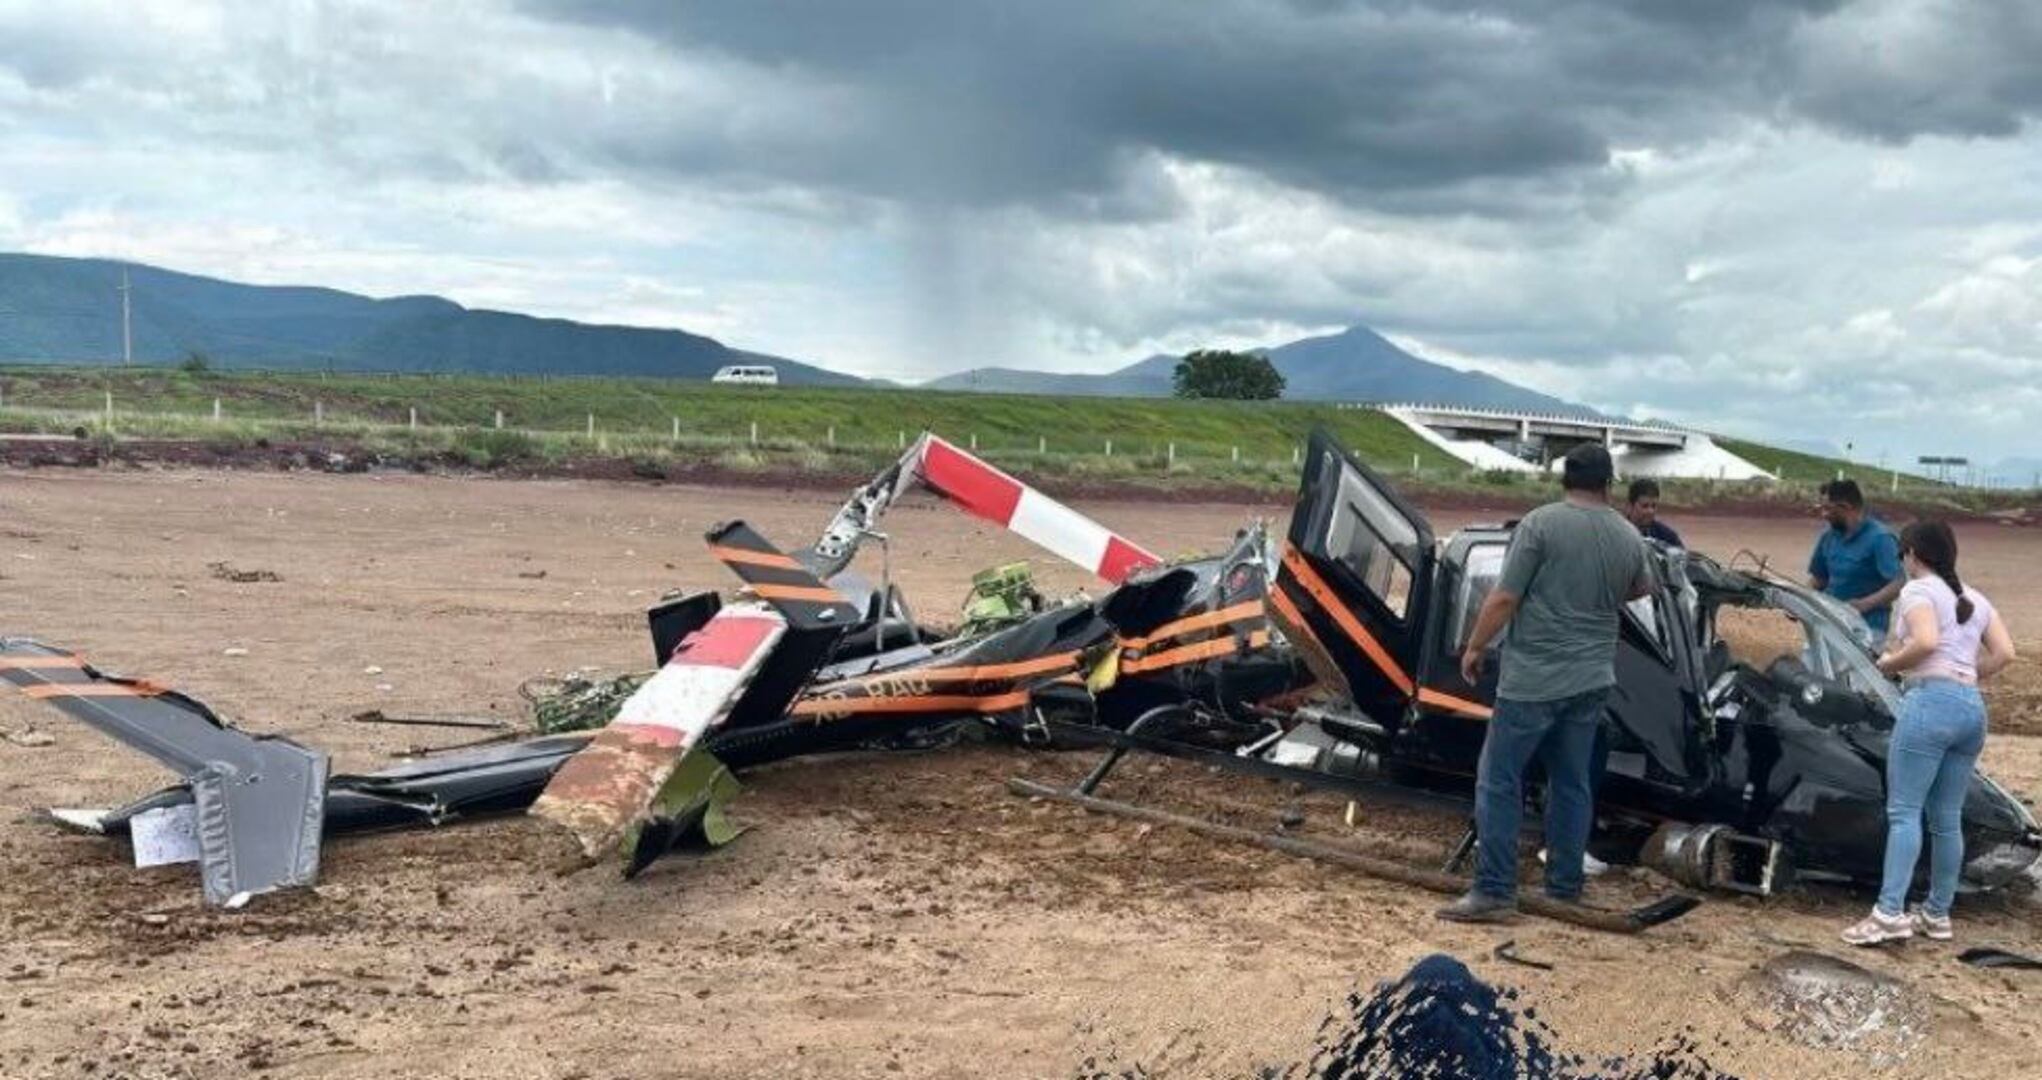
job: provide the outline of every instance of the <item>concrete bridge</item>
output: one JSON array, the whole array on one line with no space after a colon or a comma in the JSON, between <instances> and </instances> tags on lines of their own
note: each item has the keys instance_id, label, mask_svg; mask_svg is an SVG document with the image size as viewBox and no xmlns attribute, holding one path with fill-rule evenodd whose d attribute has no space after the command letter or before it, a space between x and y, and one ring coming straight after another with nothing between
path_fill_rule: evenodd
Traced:
<instances>
[{"instance_id":1,"label":"concrete bridge","mask_svg":"<svg viewBox=\"0 0 2042 1080\"><path fill-rule=\"evenodd\" d=\"M1375 408L1411 428L1420 437L1473 468L1533 472L1547 469L1568 451L1587 442L1609 446L1620 476L1682 477L1727 480L1771 480L1777 477L1716 444L1707 434L1657 422L1640 422L1610 418L1417 404L1357 406Z\"/></svg>"}]
</instances>

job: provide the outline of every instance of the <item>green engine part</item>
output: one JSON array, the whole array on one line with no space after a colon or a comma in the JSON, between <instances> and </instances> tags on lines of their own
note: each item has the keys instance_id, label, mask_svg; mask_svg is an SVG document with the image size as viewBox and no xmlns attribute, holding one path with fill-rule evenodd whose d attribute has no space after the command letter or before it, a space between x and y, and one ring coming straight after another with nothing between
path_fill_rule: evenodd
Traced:
<instances>
[{"instance_id":1,"label":"green engine part","mask_svg":"<svg viewBox=\"0 0 2042 1080\"><path fill-rule=\"evenodd\" d=\"M1042 608L1042 598L1035 588L1029 563L1019 562L994 567L975 574L963 608L964 622L962 633L966 635L980 634L1021 621Z\"/></svg>"}]
</instances>

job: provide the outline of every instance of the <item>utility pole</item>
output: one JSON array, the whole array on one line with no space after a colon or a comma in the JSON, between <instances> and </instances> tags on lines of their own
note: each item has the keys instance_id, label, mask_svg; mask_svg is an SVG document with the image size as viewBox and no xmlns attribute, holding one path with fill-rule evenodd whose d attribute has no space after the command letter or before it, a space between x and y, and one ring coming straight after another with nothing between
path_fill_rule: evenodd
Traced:
<instances>
[{"instance_id":1,"label":"utility pole","mask_svg":"<svg viewBox=\"0 0 2042 1080\"><path fill-rule=\"evenodd\" d=\"M132 360L131 340L130 287L128 269L123 266L121 283L119 289L122 301L123 355L123 366L131 366Z\"/></svg>"}]
</instances>

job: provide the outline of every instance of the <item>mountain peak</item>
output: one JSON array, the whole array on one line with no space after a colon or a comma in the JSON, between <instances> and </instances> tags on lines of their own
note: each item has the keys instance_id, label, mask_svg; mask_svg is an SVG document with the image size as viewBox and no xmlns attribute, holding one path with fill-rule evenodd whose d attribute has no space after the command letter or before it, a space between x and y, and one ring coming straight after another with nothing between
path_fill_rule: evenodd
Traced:
<instances>
[{"instance_id":1,"label":"mountain peak","mask_svg":"<svg viewBox=\"0 0 2042 1080\"><path fill-rule=\"evenodd\" d=\"M1340 331L1249 351L1267 356L1286 380L1285 398L1295 400L1419 403L1557 413L1592 414L1594 410L1531 390L1480 372L1464 371L1419 358L1401 349L1366 324L1356 324ZM1067 374L1009 369L980 369L937 378L925 384L931 388L990 392L1145 397L1169 396L1177 357L1157 354L1104 375Z\"/></svg>"}]
</instances>

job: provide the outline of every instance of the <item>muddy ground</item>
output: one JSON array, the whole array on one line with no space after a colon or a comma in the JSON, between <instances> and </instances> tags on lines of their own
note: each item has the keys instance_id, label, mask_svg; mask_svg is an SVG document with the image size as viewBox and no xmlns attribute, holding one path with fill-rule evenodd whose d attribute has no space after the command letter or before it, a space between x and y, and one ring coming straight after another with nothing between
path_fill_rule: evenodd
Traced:
<instances>
[{"instance_id":1,"label":"muddy ground","mask_svg":"<svg viewBox=\"0 0 2042 1080\"><path fill-rule=\"evenodd\" d=\"M753 831L705 860L671 860L629 885L602 871L554 877L533 823L516 819L330 844L318 892L265 898L238 915L202 911L192 869L133 870L124 845L63 834L27 818L37 806L113 804L164 779L148 762L28 701L0 699L0 732L48 734L0 750L0 1077L379 1077L1072 1076L1093 1067L1171 1077L1249 1074L1307 1058L1319 1023L1348 995L1443 949L1520 992L1571 1051L1599 1058L1685 1042L1717 1069L1738 1076L2033 1075L2042 976L1965 969L1951 947L1921 943L1853 959L1908 981L1937 1002L1928 1036L1899 1057L1803 1045L1743 985L1753 966L1797 946L1840 953L1833 933L1865 903L1825 892L1766 902L1713 900L1679 922L1627 940L1532 919L1502 931L1436 923L1437 897L1257 850L1234 848L1004 795L1006 776L1074 777L1091 758L980 747L916 757L853 757L754 773L737 808ZM74 647L105 666L174 682L245 725L332 748L339 768L370 768L433 733L349 723L360 710L521 713L517 687L526 676L595 665L615 673L649 664L641 610L665 588L727 585L697 539L711 521L742 514L788 544L813 535L834 503L827 493L402 476L76 470L0 473L0 580L5 629ZM1113 791L1259 827L1296 802L1308 833L1428 863L1443 856L1457 822L1364 806L1350 829L1341 802L1168 764L1138 763ZM935 506L907 505L889 519L898 578L929 615L949 615L971 570L1030 552L1016 540ZM2042 655L2042 531L1973 525L1963 529L1967 569ZM1098 504L1086 508L1129 534L1176 553L1213 549L1261 506ZM2042 737L2042 686L2031 661L1998 698L1989 768L2024 796L2042 795ZM1812 523L1715 518L1679 522L1697 546L1723 555L1746 547L1798 566ZM1961 942L2042 952L2036 909L1989 899L1960 905ZM1664 884L1634 872L1598 883L1591 898L1614 907L1656 896ZM1557 968L1536 971L1491 958L1504 939ZM1037 564L1054 590L1086 584L1078 572Z\"/></svg>"}]
</instances>

